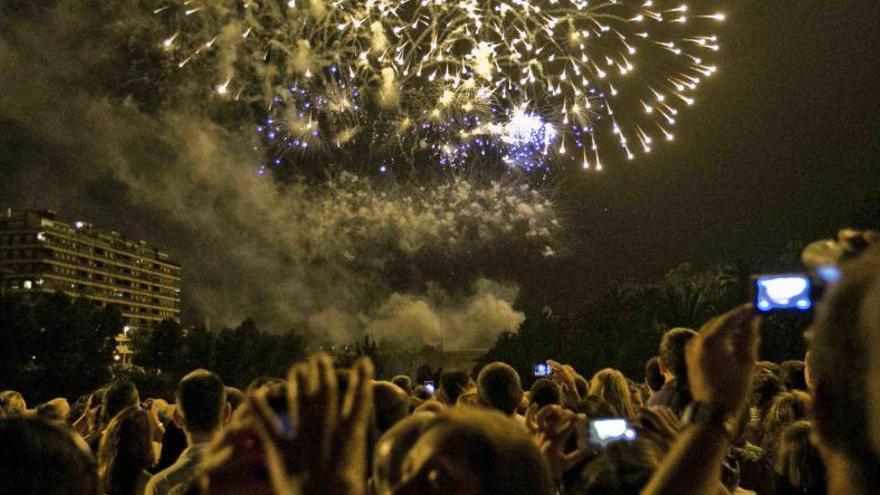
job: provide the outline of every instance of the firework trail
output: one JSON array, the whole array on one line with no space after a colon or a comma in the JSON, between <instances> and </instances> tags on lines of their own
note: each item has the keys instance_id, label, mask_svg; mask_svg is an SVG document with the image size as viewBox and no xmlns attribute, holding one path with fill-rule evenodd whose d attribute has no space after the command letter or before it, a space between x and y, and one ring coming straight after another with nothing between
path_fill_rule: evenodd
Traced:
<instances>
[{"instance_id":1,"label":"firework trail","mask_svg":"<svg viewBox=\"0 0 880 495\"><path fill-rule=\"evenodd\" d=\"M160 42L178 67L197 65L215 95L257 105L260 122L257 130L270 150L269 166L279 166L286 160L318 154L335 157L348 153L362 160L367 150L374 170L382 172L406 163L432 163L453 169L496 158L513 167L544 175L557 166L578 162L585 168L602 170L606 147L618 148L617 156L633 159L638 152L649 153L659 141L671 141L680 110L695 103L695 90L717 70L712 61L719 49L718 38L709 30L725 16L715 12L695 12L686 4L664 0L558 0L536 1L352 0L261 0L178 0L162 4L154 12L164 18L171 32Z\"/></svg>"}]
</instances>

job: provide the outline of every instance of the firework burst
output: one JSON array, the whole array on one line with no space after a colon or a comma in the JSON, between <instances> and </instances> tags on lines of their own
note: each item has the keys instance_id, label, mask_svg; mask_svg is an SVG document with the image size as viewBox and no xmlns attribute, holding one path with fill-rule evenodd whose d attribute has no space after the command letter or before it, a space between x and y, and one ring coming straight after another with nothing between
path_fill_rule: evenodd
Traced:
<instances>
[{"instance_id":1,"label":"firework burst","mask_svg":"<svg viewBox=\"0 0 880 495\"><path fill-rule=\"evenodd\" d=\"M586 169L602 169L603 148L619 148L617 155L632 159L640 152L649 153L659 141L671 141L680 110L695 103L695 91L717 70L712 61L719 49L718 38L708 30L725 16L715 12L695 12L686 4L664 0L549 0L543 1L343 0L185 0L162 4L155 12L166 17L172 30L161 42L179 67L199 62L216 94L261 106L261 135L272 145L274 161L320 152L337 154L351 146L359 157L367 144L382 150L393 165L430 155L431 162L454 168L468 166L480 157L495 156L511 167L543 173L580 160Z\"/></svg>"}]
</instances>

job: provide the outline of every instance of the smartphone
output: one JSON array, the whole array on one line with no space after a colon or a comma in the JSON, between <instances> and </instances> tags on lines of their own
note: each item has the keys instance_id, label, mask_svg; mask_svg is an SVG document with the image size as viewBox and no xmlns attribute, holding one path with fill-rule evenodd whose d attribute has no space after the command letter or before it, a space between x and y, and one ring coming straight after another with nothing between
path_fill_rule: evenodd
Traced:
<instances>
[{"instance_id":1,"label":"smartphone","mask_svg":"<svg viewBox=\"0 0 880 495\"><path fill-rule=\"evenodd\" d=\"M431 396L435 395L435 386L433 381L425 381L424 384L424 388L427 394Z\"/></svg>"},{"instance_id":2,"label":"smartphone","mask_svg":"<svg viewBox=\"0 0 880 495\"><path fill-rule=\"evenodd\" d=\"M584 436L592 446L599 448L604 448L611 444L623 441L629 442L635 440L637 436L636 430L632 426L625 418L600 418L586 422L586 431Z\"/></svg>"},{"instance_id":3,"label":"smartphone","mask_svg":"<svg viewBox=\"0 0 880 495\"><path fill-rule=\"evenodd\" d=\"M771 275L761 275L753 277L754 285L754 304L759 312L768 312L784 310L806 311L812 308L813 304L812 293L812 284L810 276L806 274L773 274Z\"/></svg>"},{"instance_id":4,"label":"smartphone","mask_svg":"<svg viewBox=\"0 0 880 495\"><path fill-rule=\"evenodd\" d=\"M586 422L587 430L584 435L590 445L594 447L602 449L614 443L621 442L631 442L636 439L636 431L628 421L622 418L600 418Z\"/></svg>"},{"instance_id":5,"label":"smartphone","mask_svg":"<svg viewBox=\"0 0 880 495\"><path fill-rule=\"evenodd\" d=\"M534 373L533 373L535 377L541 377L550 376L551 372L550 366L546 363L538 363L534 365Z\"/></svg>"}]
</instances>

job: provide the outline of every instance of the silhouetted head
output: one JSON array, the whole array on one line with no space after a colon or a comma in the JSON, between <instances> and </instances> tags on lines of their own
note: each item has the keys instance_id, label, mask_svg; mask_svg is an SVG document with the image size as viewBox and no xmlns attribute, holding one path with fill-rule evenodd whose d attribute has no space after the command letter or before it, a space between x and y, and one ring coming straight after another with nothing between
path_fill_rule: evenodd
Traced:
<instances>
[{"instance_id":1,"label":"silhouetted head","mask_svg":"<svg viewBox=\"0 0 880 495\"><path fill-rule=\"evenodd\" d=\"M771 373L758 371L753 372L750 401L750 406L758 409L762 417L766 413L776 396L785 391L785 385L777 376Z\"/></svg>"},{"instance_id":2,"label":"silhouetted head","mask_svg":"<svg viewBox=\"0 0 880 495\"><path fill-rule=\"evenodd\" d=\"M685 359L685 346L693 337L697 335L693 329L677 327L667 331L663 336L659 348L659 363L661 371L665 374L680 381L687 382L687 371Z\"/></svg>"},{"instance_id":3,"label":"silhouetted head","mask_svg":"<svg viewBox=\"0 0 880 495\"><path fill-rule=\"evenodd\" d=\"M478 401L480 405L498 410L508 415L512 415L522 399L523 393L519 376L513 368L505 363L499 362L494 362L485 366L481 371L477 380L477 391Z\"/></svg>"},{"instance_id":4,"label":"silhouetted head","mask_svg":"<svg viewBox=\"0 0 880 495\"><path fill-rule=\"evenodd\" d=\"M445 369L440 376L440 387L438 397L448 405L455 405L460 395L467 390L470 382L469 376L465 371L456 369Z\"/></svg>"},{"instance_id":5,"label":"silhouetted head","mask_svg":"<svg viewBox=\"0 0 880 495\"><path fill-rule=\"evenodd\" d=\"M0 458L2 462L0 469L0 493L9 494L97 495L102 493L98 480L96 465L85 442L67 429L49 423L39 418L12 417L0 420Z\"/></svg>"},{"instance_id":6,"label":"silhouetted head","mask_svg":"<svg viewBox=\"0 0 880 495\"><path fill-rule=\"evenodd\" d=\"M582 474L581 488L575 492L582 495L638 495L647 484L660 462L661 453L655 444L646 440L638 439L632 442L619 442L610 445L603 450L600 455L587 464Z\"/></svg>"},{"instance_id":7,"label":"silhouetted head","mask_svg":"<svg viewBox=\"0 0 880 495\"><path fill-rule=\"evenodd\" d=\"M408 395L412 395L413 384L412 380L409 376L405 375L395 375L390 381L399 387Z\"/></svg>"},{"instance_id":8,"label":"silhouetted head","mask_svg":"<svg viewBox=\"0 0 880 495\"><path fill-rule=\"evenodd\" d=\"M471 495L507 494L550 495L554 489L547 466L534 442L520 425L502 413L474 408L460 408L438 414L424 429L404 460L402 482L392 491L396 495L427 495L440 494Z\"/></svg>"},{"instance_id":9,"label":"silhouetted head","mask_svg":"<svg viewBox=\"0 0 880 495\"><path fill-rule=\"evenodd\" d=\"M409 397L401 388L390 382L382 381L373 381L374 425L380 434L384 433L396 423L409 415Z\"/></svg>"},{"instance_id":10,"label":"silhouetted head","mask_svg":"<svg viewBox=\"0 0 880 495\"><path fill-rule=\"evenodd\" d=\"M435 413L416 413L397 423L380 437L373 451L373 461L371 485L374 495L384 495L390 493L393 488L400 483L403 475L403 463L410 450L427 427L435 418Z\"/></svg>"},{"instance_id":11,"label":"silhouetted head","mask_svg":"<svg viewBox=\"0 0 880 495\"><path fill-rule=\"evenodd\" d=\"M780 364L779 376L788 390L795 390L806 391L807 389L805 374L805 365L804 361L794 360L788 360Z\"/></svg>"},{"instance_id":12,"label":"silhouetted head","mask_svg":"<svg viewBox=\"0 0 880 495\"><path fill-rule=\"evenodd\" d=\"M755 371L758 372L769 373L779 377L780 365L771 361L758 361L755 366Z\"/></svg>"},{"instance_id":13,"label":"silhouetted head","mask_svg":"<svg viewBox=\"0 0 880 495\"><path fill-rule=\"evenodd\" d=\"M119 380L113 382L107 386L102 397L100 417L102 426L108 424L118 413L127 408L139 404L139 394L135 385L131 382L127 380Z\"/></svg>"},{"instance_id":14,"label":"silhouetted head","mask_svg":"<svg viewBox=\"0 0 880 495\"><path fill-rule=\"evenodd\" d=\"M561 393L559 385L548 379L542 378L535 381L530 389L529 398L529 404L537 404L539 408L553 404L561 404Z\"/></svg>"},{"instance_id":15,"label":"silhouetted head","mask_svg":"<svg viewBox=\"0 0 880 495\"><path fill-rule=\"evenodd\" d=\"M179 382L176 393L177 410L183 423L182 428L190 433L208 434L213 432L221 426L224 416L224 410L228 415L229 407L226 400L226 391L223 383L219 376L212 372L203 369L199 369L188 374Z\"/></svg>"}]
</instances>

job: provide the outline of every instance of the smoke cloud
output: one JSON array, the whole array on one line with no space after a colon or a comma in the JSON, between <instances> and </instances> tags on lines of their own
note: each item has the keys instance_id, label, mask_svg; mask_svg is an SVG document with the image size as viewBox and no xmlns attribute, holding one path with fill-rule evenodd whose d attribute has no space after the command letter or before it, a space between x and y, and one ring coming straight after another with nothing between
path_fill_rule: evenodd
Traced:
<instances>
[{"instance_id":1,"label":"smoke cloud","mask_svg":"<svg viewBox=\"0 0 880 495\"><path fill-rule=\"evenodd\" d=\"M480 277L482 259L503 254L522 259L551 252L558 224L551 203L530 188L494 183L478 186L461 179L430 185L383 185L343 172L323 182L282 184L255 172L261 157L250 135L216 116L224 101L189 101L186 83L169 74L143 65L162 45L152 37L154 17L136 0L111 3L65 0L43 8L24 3L0 7L0 158L4 176L0 197L21 207L57 207L62 214L87 214L97 224L169 245L183 267L185 308L215 324L231 324L251 315L263 326L304 328L331 341L350 342L367 331L378 339L413 347L438 344L441 336L447 349L487 348L500 331L515 331L525 317L513 308L517 292L515 283L500 284ZM313 12L322 2L310 2Z\"/></svg>"}]
</instances>

